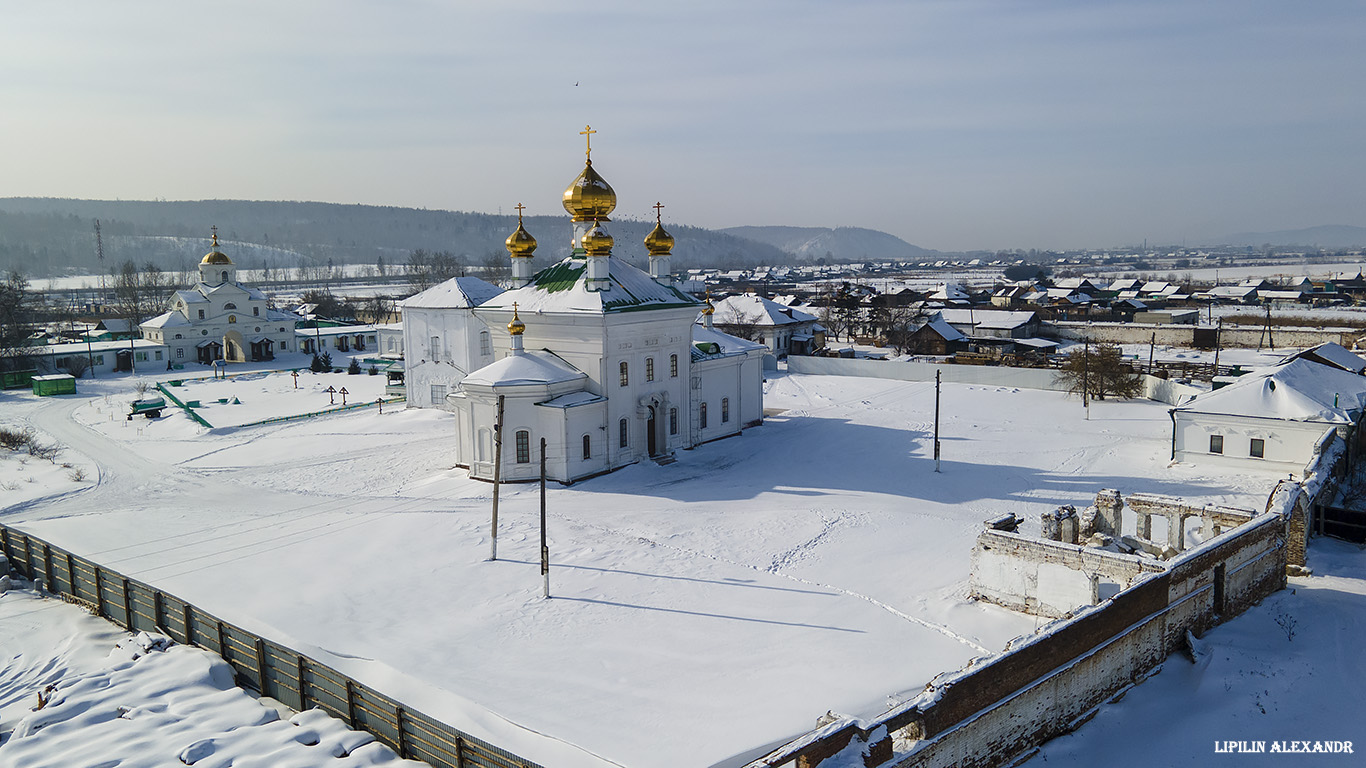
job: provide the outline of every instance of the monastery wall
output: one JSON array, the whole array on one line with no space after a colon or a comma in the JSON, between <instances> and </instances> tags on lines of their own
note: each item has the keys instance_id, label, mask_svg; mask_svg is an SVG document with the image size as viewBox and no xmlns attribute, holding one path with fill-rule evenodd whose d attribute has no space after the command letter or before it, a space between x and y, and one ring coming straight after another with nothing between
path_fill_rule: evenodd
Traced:
<instances>
[{"instance_id":1,"label":"monastery wall","mask_svg":"<svg viewBox=\"0 0 1366 768\"><path fill-rule=\"evenodd\" d=\"M1156 336L1156 344L1187 347L1194 346L1195 325L1082 322L1064 322L1043 323L1041 334L1051 338L1080 341L1088 337L1091 341L1121 344L1148 344ZM1329 342L1335 342L1351 349L1361 332L1348 328L1273 327L1272 340L1277 348L1306 348ZM1221 345L1226 348L1237 347L1257 348L1266 344L1262 326L1239 326L1225 325L1220 334Z\"/></svg>"}]
</instances>

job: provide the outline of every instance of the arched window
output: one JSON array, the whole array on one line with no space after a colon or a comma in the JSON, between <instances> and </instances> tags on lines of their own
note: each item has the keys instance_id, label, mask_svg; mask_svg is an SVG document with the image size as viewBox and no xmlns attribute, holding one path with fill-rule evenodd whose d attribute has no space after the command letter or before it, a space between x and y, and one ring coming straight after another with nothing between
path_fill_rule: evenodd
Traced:
<instances>
[{"instance_id":1,"label":"arched window","mask_svg":"<svg viewBox=\"0 0 1366 768\"><path fill-rule=\"evenodd\" d=\"M729 420L729 398L723 398L721 402L721 419L722 423L727 423Z\"/></svg>"},{"instance_id":2,"label":"arched window","mask_svg":"<svg viewBox=\"0 0 1366 768\"><path fill-rule=\"evenodd\" d=\"M226 283L228 280L228 271L224 270L221 274L221 282Z\"/></svg>"},{"instance_id":3,"label":"arched window","mask_svg":"<svg viewBox=\"0 0 1366 768\"><path fill-rule=\"evenodd\" d=\"M582 456L583 460L587 460L591 459L591 444L590 435L584 434L582 438Z\"/></svg>"},{"instance_id":4,"label":"arched window","mask_svg":"<svg viewBox=\"0 0 1366 768\"><path fill-rule=\"evenodd\" d=\"M236 310L237 306L233 302L229 302L224 305L224 310Z\"/></svg>"},{"instance_id":5,"label":"arched window","mask_svg":"<svg viewBox=\"0 0 1366 768\"><path fill-rule=\"evenodd\" d=\"M518 430L515 435L516 455L516 462L520 464L525 464L530 463L530 433L526 430Z\"/></svg>"},{"instance_id":6,"label":"arched window","mask_svg":"<svg viewBox=\"0 0 1366 768\"><path fill-rule=\"evenodd\" d=\"M489 332L486 330L479 333L480 355L487 356L492 354L491 345L491 338Z\"/></svg>"},{"instance_id":7,"label":"arched window","mask_svg":"<svg viewBox=\"0 0 1366 768\"><path fill-rule=\"evenodd\" d=\"M645 377L647 382L654 382L654 362L653 358L646 358L646 370Z\"/></svg>"},{"instance_id":8,"label":"arched window","mask_svg":"<svg viewBox=\"0 0 1366 768\"><path fill-rule=\"evenodd\" d=\"M670 377L674 378L678 377L678 355L673 353L670 357Z\"/></svg>"},{"instance_id":9,"label":"arched window","mask_svg":"<svg viewBox=\"0 0 1366 768\"><path fill-rule=\"evenodd\" d=\"M429 357L434 361L439 361L441 345L441 341L439 336L432 336L429 340Z\"/></svg>"},{"instance_id":10,"label":"arched window","mask_svg":"<svg viewBox=\"0 0 1366 768\"><path fill-rule=\"evenodd\" d=\"M669 415L669 433L675 436L678 432L677 408L670 408Z\"/></svg>"},{"instance_id":11,"label":"arched window","mask_svg":"<svg viewBox=\"0 0 1366 768\"><path fill-rule=\"evenodd\" d=\"M619 445L622 449L628 447L629 443L629 427L628 420L624 418L619 421Z\"/></svg>"},{"instance_id":12,"label":"arched window","mask_svg":"<svg viewBox=\"0 0 1366 768\"><path fill-rule=\"evenodd\" d=\"M707 405L705 402L700 404L699 419L699 424L700 428L705 429L707 426Z\"/></svg>"},{"instance_id":13,"label":"arched window","mask_svg":"<svg viewBox=\"0 0 1366 768\"><path fill-rule=\"evenodd\" d=\"M619 380L620 386L628 386L629 382L628 364L625 360L619 363Z\"/></svg>"}]
</instances>

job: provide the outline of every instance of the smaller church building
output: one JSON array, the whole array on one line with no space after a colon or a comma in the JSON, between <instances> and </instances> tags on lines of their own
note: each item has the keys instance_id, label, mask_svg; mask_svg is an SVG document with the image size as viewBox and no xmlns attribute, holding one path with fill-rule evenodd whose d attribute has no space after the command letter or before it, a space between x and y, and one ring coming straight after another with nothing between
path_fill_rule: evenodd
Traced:
<instances>
[{"instance_id":1,"label":"smaller church building","mask_svg":"<svg viewBox=\"0 0 1366 768\"><path fill-rule=\"evenodd\" d=\"M168 311L141 324L138 329L144 339L163 344L168 348L169 362L180 364L191 362L210 364L220 359L232 362L272 360L276 352L294 351L295 323L299 318L291 313L270 308L265 293L237 281L237 270L231 259L220 250L215 227L212 239L213 250L203 257L199 265L199 282L187 289L175 291L168 304Z\"/></svg>"}]
</instances>

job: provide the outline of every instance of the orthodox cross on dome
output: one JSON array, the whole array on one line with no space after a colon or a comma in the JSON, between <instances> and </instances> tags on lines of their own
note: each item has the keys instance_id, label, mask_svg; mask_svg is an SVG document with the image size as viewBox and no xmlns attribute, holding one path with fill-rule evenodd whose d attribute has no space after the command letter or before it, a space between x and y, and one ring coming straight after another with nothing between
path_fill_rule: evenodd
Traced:
<instances>
[{"instance_id":1,"label":"orthodox cross on dome","mask_svg":"<svg viewBox=\"0 0 1366 768\"><path fill-rule=\"evenodd\" d=\"M525 206L519 202L514 208L518 211L519 221L520 226L522 222L522 213L525 208Z\"/></svg>"},{"instance_id":2,"label":"orthodox cross on dome","mask_svg":"<svg viewBox=\"0 0 1366 768\"><path fill-rule=\"evenodd\" d=\"M662 203L658 202L652 207L656 210L657 218L657 223L662 223L661 218L661 208L665 207Z\"/></svg>"},{"instance_id":3,"label":"orthodox cross on dome","mask_svg":"<svg viewBox=\"0 0 1366 768\"><path fill-rule=\"evenodd\" d=\"M217 229L216 225L211 227L212 235L212 245L215 249L219 246L217 233Z\"/></svg>"},{"instance_id":4,"label":"orthodox cross on dome","mask_svg":"<svg viewBox=\"0 0 1366 768\"><path fill-rule=\"evenodd\" d=\"M584 131L578 132L586 137L586 157L588 162L591 163L591 135L597 133L597 131L592 129L590 125L586 125Z\"/></svg>"}]
</instances>

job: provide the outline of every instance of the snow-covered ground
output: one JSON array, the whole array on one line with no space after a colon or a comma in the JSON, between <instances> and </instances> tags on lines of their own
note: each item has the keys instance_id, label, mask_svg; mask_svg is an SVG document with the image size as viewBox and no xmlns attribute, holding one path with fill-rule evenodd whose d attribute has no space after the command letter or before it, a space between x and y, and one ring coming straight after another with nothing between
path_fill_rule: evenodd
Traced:
<instances>
[{"instance_id":1,"label":"snow-covered ground","mask_svg":"<svg viewBox=\"0 0 1366 768\"><path fill-rule=\"evenodd\" d=\"M105 401L128 397L129 380L81 381L83 395L41 399L24 394L0 394L0 412L61 442L98 468L99 485L72 492L69 479L52 484L53 498L24 500L0 512L0 519L200 605L205 610L313 656L416 708L542 764L560 766L734 765L809 729L826 710L872 716L933 678L1036 628L1035 619L965 600L969 550L983 519L1016 511L1036 529L1039 513L1061 504L1085 504L1102 486L1260 508L1277 474L1169 466L1171 423L1163 404L1095 402L1088 419L1079 402L1051 392L946 384L943 393L943 466L936 474L932 458L933 384L852 378L778 375L767 383L765 408L784 411L743 435L680 453L674 465L642 464L548 493L553 600L540 599L536 486L504 486L500 512L499 561L488 562L490 488L451 466L454 419L431 410L368 409L289 423L201 433L182 413L151 422L110 420ZM253 400L294 397L262 391Z\"/></svg>"},{"instance_id":2,"label":"snow-covered ground","mask_svg":"<svg viewBox=\"0 0 1366 768\"><path fill-rule=\"evenodd\" d=\"M1359 546L1329 539L1315 539L1307 557L1316 575L1290 579L1289 588L1268 597L1257 607L1206 634L1198 644L1194 662L1174 653L1159 673L1110 704L1102 705L1096 717L1075 733L1050 741L1025 765L1031 768L1077 767L1144 768L1151 766L1326 766L1361 765L1366 758L1366 728L1362 724L1361 690L1366 674L1361 642L1366 633L1366 552ZM1272 753L1272 741L1353 742L1353 753ZM1261 743L1265 753L1215 751L1221 742Z\"/></svg>"},{"instance_id":3,"label":"snow-covered ground","mask_svg":"<svg viewBox=\"0 0 1366 768\"><path fill-rule=\"evenodd\" d=\"M0 593L0 766L30 768L72 768L76 766L260 765L275 768L340 768L421 766L401 759L367 733L356 732L318 710L297 714L271 707L235 686L231 669L216 655L193 647L173 645L166 637L141 633L135 637L79 608L25 589Z\"/></svg>"}]
</instances>

